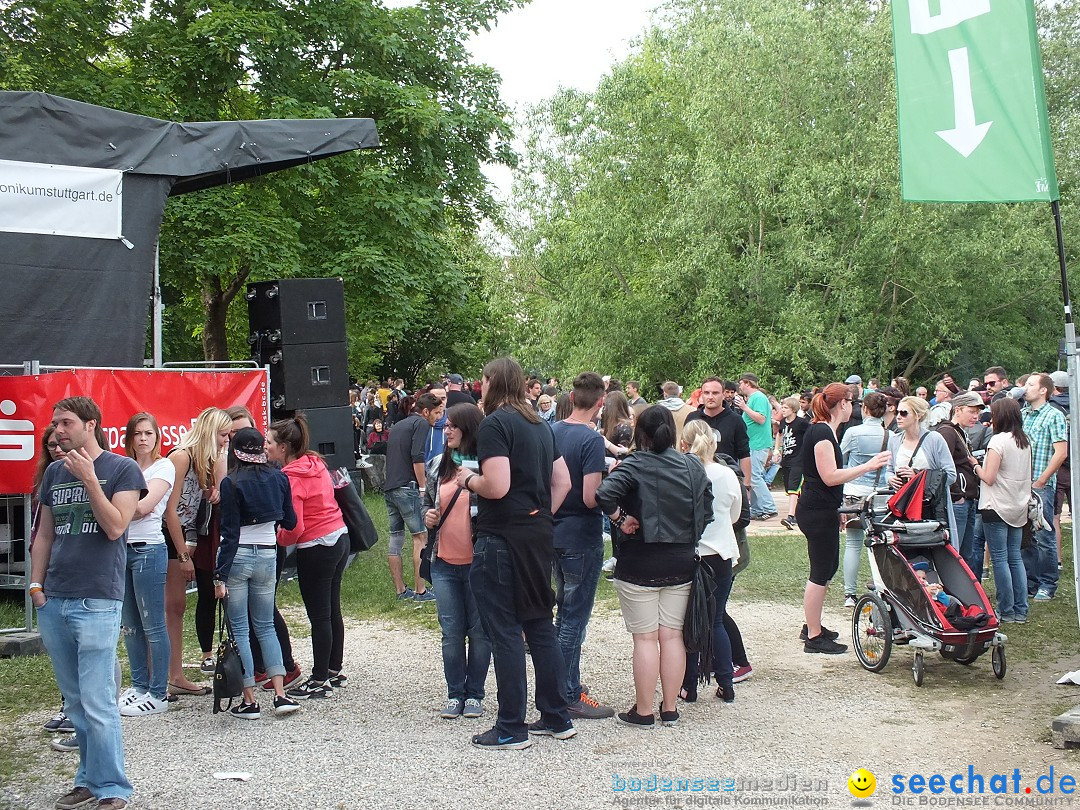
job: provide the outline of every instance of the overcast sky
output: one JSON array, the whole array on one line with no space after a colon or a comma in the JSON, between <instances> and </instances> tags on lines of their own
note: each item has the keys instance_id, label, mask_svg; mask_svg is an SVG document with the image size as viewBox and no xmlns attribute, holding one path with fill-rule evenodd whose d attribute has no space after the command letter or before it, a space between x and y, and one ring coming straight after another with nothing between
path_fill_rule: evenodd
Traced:
<instances>
[{"instance_id":1,"label":"overcast sky","mask_svg":"<svg viewBox=\"0 0 1080 810\"><path fill-rule=\"evenodd\" d=\"M594 89L613 63L627 55L632 40L645 32L651 13L663 0L533 0L529 4L504 15L490 32L481 32L467 44L476 61L493 66L503 78L502 97L517 113L553 94L562 86L588 90ZM495 185L497 198L504 199L510 194L511 172L501 167L489 167L486 172ZM390 7L410 5L414 0L383 0Z\"/></svg>"},{"instance_id":2,"label":"overcast sky","mask_svg":"<svg viewBox=\"0 0 1080 810\"><path fill-rule=\"evenodd\" d=\"M613 63L627 55L632 41L647 29L651 10L660 4L660 0L533 0L530 4L503 16L496 27L473 38L468 45L477 61L491 65L503 77L502 98L518 112L554 94L561 86L587 90L594 89ZM486 172L496 187L496 197L506 200L511 190L511 172L503 167L488 167Z\"/></svg>"}]
</instances>

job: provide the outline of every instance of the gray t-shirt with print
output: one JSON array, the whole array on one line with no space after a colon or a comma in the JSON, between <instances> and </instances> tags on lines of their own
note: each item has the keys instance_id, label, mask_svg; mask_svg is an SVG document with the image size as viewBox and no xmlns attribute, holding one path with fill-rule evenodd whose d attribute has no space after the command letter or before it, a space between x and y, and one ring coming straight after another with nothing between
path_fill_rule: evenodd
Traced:
<instances>
[{"instance_id":1,"label":"gray t-shirt with print","mask_svg":"<svg viewBox=\"0 0 1080 810\"><path fill-rule=\"evenodd\" d=\"M124 597L124 575L127 549L126 544L127 530L118 540L110 540L100 527L92 510L84 484L65 468L63 461L55 461L46 469L40 488L40 505L51 508L55 532L44 589L47 597L70 598L98 598L122 601ZM106 497L111 501L115 493L125 491L139 491L141 497L146 494L146 485L141 470L133 459L107 451L101 453L94 462L95 471Z\"/></svg>"}]
</instances>

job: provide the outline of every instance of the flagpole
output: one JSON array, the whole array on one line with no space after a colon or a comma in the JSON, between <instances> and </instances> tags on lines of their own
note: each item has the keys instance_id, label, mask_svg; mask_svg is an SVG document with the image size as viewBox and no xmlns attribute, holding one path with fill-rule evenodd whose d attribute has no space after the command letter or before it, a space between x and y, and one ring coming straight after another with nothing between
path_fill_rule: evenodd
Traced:
<instances>
[{"instance_id":1,"label":"flagpole","mask_svg":"<svg viewBox=\"0 0 1080 810\"><path fill-rule=\"evenodd\" d=\"M1080 488L1080 466L1076 451L1080 446L1080 416L1075 409L1080 403L1080 380L1078 376L1078 364L1075 327L1072 314L1064 247L1063 232L1059 200L1052 200L1051 207L1055 224L1057 248L1063 295L1065 322L1065 347L1069 380L1069 449L1070 471L1070 518L1072 526L1074 585L1078 624L1080 626L1080 560L1077 555L1080 550L1076 504Z\"/></svg>"}]
</instances>

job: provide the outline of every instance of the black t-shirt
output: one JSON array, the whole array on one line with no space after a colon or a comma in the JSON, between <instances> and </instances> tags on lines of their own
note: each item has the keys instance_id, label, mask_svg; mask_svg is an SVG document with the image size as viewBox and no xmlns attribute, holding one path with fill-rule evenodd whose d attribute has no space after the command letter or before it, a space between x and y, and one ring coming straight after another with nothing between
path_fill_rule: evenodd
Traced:
<instances>
[{"instance_id":1,"label":"black t-shirt","mask_svg":"<svg viewBox=\"0 0 1080 810\"><path fill-rule=\"evenodd\" d=\"M782 460L780 466L784 468L797 469L801 466L802 462L801 452L804 436L810 425L809 420L804 417L796 416L791 422L781 421L780 428Z\"/></svg>"},{"instance_id":2,"label":"black t-shirt","mask_svg":"<svg viewBox=\"0 0 1080 810\"><path fill-rule=\"evenodd\" d=\"M495 457L508 457L510 465L510 489L503 498L495 500L478 497L477 531L505 536L508 526L533 513L540 511L550 514L551 502L551 475L553 462L560 457L550 425L543 421L531 423L515 409L504 407L485 417L476 432L477 453L482 475L485 461Z\"/></svg>"},{"instance_id":3,"label":"black t-shirt","mask_svg":"<svg viewBox=\"0 0 1080 810\"><path fill-rule=\"evenodd\" d=\"M726 407L714 416L709 416L704 413L704 405L687 415L686 423L696 420L703 420L712 428L717 441L717 453L723 453L739 461L750 456L749 442L746 425L741 416L737 414L731 409Z\"/></svg>"},{"instance_id":4,"label":"black t-shirt","mask_svg":"<svg viewBox=\"0 0 1080 810\"><path fill-rule=\"evenodd\" d=\"M810 424L803 437L802 463L803 475L803 485L799 503L801 508L818 509L839 509L842 504L843 485L829 486L822 481L818 472L815 451L815 446L824 440L832 444L837 470L843 467L842 457L839 445L830 426L824 422Z\"/></svg>"},{"instance_id":5,"label":"black t-shirt","mask_svg":"<svg viewBox=\"0 0 1080 810\"><path fill-rule=\"evenodd\" d=\"M413 464L425 462L428 436L432 428L423 416L415 413L392 426L386 449L386 466L384 491L402 487L417 482Z\"/></svg>"}]
</instances>

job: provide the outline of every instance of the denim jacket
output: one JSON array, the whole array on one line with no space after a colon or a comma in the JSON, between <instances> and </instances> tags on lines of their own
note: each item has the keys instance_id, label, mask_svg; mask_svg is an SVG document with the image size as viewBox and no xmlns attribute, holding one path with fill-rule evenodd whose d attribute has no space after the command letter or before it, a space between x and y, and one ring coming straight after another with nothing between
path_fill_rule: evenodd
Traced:
<instances>
[{"instance_id":1,"label":"denim jacket","mask_svg":"<svg viewBox=\"0 0 1080 810\"><path fill-rule=\"evenodd\" d=\"M244 467L230 474L222 481L220 489L221 517L220 533L221 537L214 579L221 581L227 581L239 543L241 526L273 522L289 530L296 526L297 520L292 501L291 489L287 476L279 470L265 465L254 467Z\"/></svg>"},{"instance_id":2,"label":"denim jacket","mask_svg":"<svg viewBox=\"0 0 1080 810\"><path fill-rule=\"evenodd\" d=\"M855 467L868 461L884 449L889 449L887 440L893 434L884 428L882 418L865 416L862 423L844 432L841 447L844 466L848 468ZM878 488L887 486L887 477L884 468L880 471L870 471L844 485L844 495L869 495L874 491L876 479Z\"/></svg>"}]
</instances>

